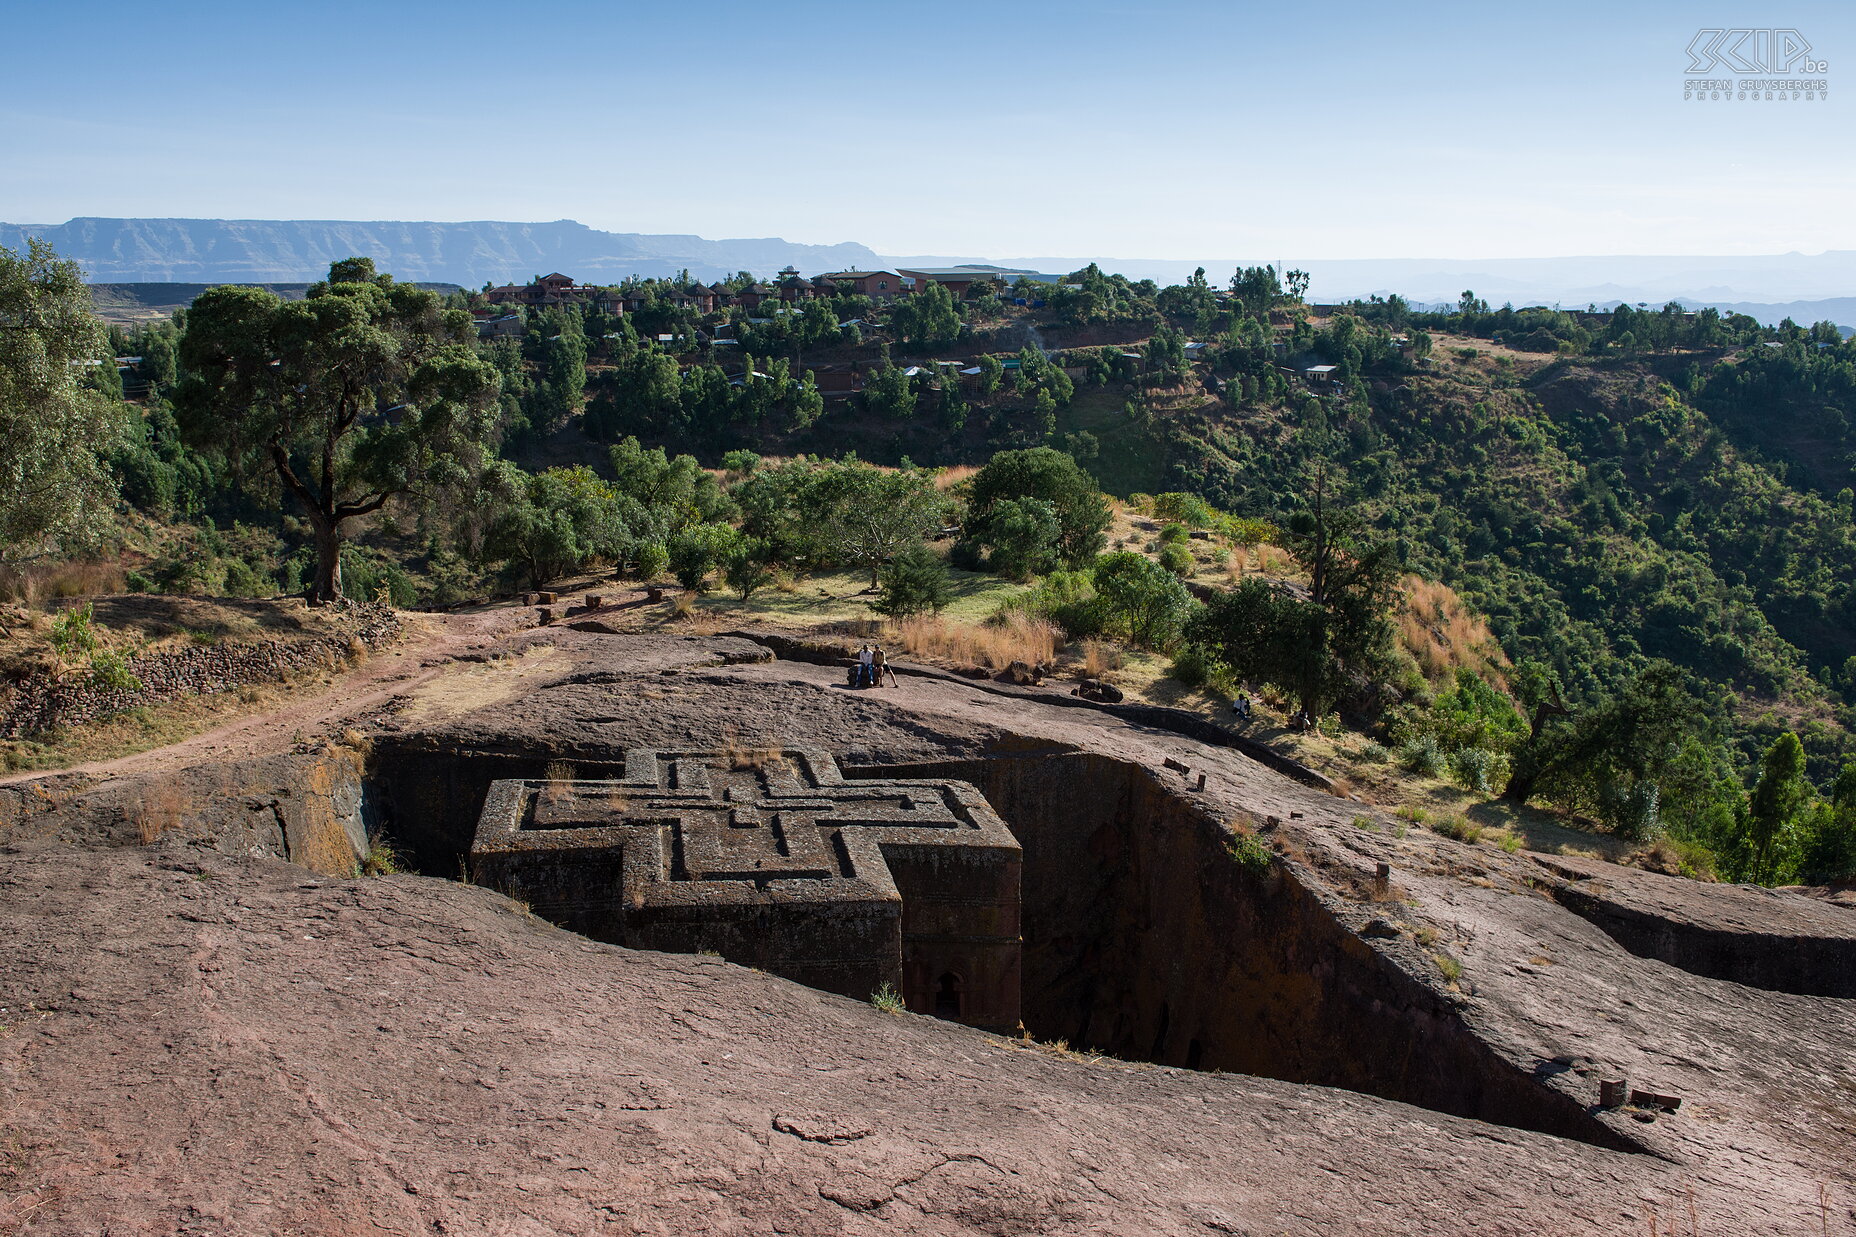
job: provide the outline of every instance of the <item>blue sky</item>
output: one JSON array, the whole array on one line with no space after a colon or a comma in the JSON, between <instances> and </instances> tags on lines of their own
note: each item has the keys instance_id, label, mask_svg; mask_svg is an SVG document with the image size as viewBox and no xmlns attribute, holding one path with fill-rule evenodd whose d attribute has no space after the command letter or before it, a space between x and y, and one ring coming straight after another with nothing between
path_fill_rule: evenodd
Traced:
<instances>
[{"instance_id":1,"label":"blue sky","mask_svg":"<svg viewBox=\"0 0 1856 1237\"><path fill-rule=\"evenodd\" d=\"M477 3L0 3L13 54L0 104L0 220L45 224L76 216L575 220L610 230L862 242L890 254L1371 257L1489 257L1624 253L1767 253L1856 247L1856 152L1848 100L1856 91L1856 5L1842 4L1563 4L937 3ZM1683 102L1684 49L1701 26L1797 28L1832 85L1828 102Z\"/></svg>"}]
</instances>

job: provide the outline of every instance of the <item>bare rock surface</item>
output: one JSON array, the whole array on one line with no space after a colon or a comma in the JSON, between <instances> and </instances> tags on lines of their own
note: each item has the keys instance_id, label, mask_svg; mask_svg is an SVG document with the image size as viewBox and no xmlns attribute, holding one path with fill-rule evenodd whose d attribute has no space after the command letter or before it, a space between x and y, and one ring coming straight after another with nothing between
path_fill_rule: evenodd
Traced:
<instances>
[{"instance_id":1,"label":"bare rock surface","mask_svg":"<svg viewBox=\"0 0 1856 1237\"><path fill-rule=\"evenodd\" d=\"M0 858L0 1072L6 1080L0 1122L9 1153L0 1211L16 1232L355 1233L931 1233L1624 1232L1642 1230L1651 1207L1673 1216L1692 1187L1715 1232L1748 1231L1746 1205L1663 1160L1465 1121L1341 1091L1057 1056L922 1017L896 1016L712 960L620 951L547 927L487 891L411 877L329 882L277 861L233 859L173 843L159 849L25 851Z\"/></svg>"},{"instance_id":2,"label":"bare rock surface","mask_svg":"<svg viewBox=\"0 0 1856 1237\"><path fill-rule=\"evenodd\" d=\"M629 747L806 744L830 750L848 771L1114 768L1147 847L1200 846L1169 856L1113 851L1103 831L1061 832L1093 791L1000 774L1001 791L1055 802L1039 863L1085 858L1146 888L1139 917L1113 929L1145 944L1141 959L1176 996L1252 976L1259 1039L1321 1029L1364 1060L1402 1034L1415 1067L1446 1043L1523 1101L1531 1091L1587 1142L1456 1117L1354 1091L1067 1054L841 999L710 959L624 951L554 930L489 891L425 877L333 880L276 859L290 839L239 831L239 819L288 826L323 757L277 748L282 722L116 767L13 786L0 811L0 1059L0 1233L251 1233L1650 1233L1742 1234L1856 1232L1856 1000L1786 982L1788 957L1845 958L1854 911L1818 896L1697 884L1592 862L1457 843L1289 779L1238 753L1087 707L1050 707L992 686L904 675L902 688L846 690L838 667L774 660L752 639L550 629L512 634L480 618L423 672L369 683L353 709L318 700L317 715L367 729L376 765L451 760L418 794L498 760L611 762ZM212 801L153 847L140 846L127 811L155 774ZM1232 824L1251 831L1271 852L1269 883L1246 887L1219 841ZM1609 1077L1683 1101L1677 1111L1597 1108L1597 1083ZM1254 941L1214 926L1218 900L1258 889ZM1307 973L1261 970L1244 956L1268 943ZM1306 942L1264 941L1289 908ZM1284 1021L1300 1002L1327 1003L1311 1022ZM1153 934L1182 921L1194 929L1172 943Z\"/></svg>"}]
</instances>

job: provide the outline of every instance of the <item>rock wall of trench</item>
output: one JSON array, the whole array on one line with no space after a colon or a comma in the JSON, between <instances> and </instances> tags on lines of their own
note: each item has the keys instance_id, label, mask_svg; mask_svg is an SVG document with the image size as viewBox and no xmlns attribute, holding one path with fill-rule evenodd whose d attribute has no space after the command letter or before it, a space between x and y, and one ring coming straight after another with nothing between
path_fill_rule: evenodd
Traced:
<instances>
[{"instance_id":1,"label":"rock wall of trench","mask_svg":"<svg viewBox=\"0 0 1856 1237\"><path fill-rule=\"evenodd\" d=\"M1023 1022L1034 1035L1123 1057L1191 1068L1233 1071L1357 1090L1457 1115L1565 1136L1621 1150L1638 1149L1578 1104L1492 1051L1445 996L1414 978L1345 927L1291 870L1278 863L1259 875L1232 861L1225 827L1142 766L1088 753L1042 754L972 760L844 768L846 776L946 777L975 783L1023 845ZM457 877L491 781L542 775L552 752L443 749L412 739L376 748L369 794L396 846L427 874ZM621 752L606 760L572 757L579 777L619 776Z\"/></svg>"},{"instance_id":2,"label":"rock wall of trench","mask_svg":"<svg viewBox=\"0 0 1856 1237\"><path fill-rule=\"evenodd\" d=\"M1231 860L1224 825L1166 788L1145 768L1090 753L846 770L847 774L950 777L974 782L1012 828L1024 849L1023 1019L1032 1034L1129 1058L1196 1068L1227 1070L1352 1089L1468 1117L1571 1137L1620 1149L1636 1149L1577 1104L1491 1051L1443 996L1408 975L1343 926L1308 888L1280 864L1259 875Z\"/></svg>"},{"instance_id":3,"label":"rock wall of trench","mask_svg":"<svg viewBox=\"0 0 1856 1237\"><path fill-rule=\"evenodd\" d=\"M95 784L72 774L0 788L0 845L58 843L88 847L150 844L170 835L196 840L226 854L283 858L326 875L352 876L368 845L373 813L366 797L363 756L350 748L278 755L121 778Z\"/></svg>"}]
</instances>

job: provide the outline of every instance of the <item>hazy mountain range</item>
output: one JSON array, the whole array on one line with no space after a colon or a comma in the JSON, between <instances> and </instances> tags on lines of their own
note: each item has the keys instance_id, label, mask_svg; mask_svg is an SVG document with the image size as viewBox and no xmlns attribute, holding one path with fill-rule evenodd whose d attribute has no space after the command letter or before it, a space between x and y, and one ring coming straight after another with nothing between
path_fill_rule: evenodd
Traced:
<instances>
[{"instance_id":1,"label":"hazy mountain range","mask_svg":"<svg viewBox=\"0 0 1856 1237\"><path fill-rule=\"evenodd\" d=\"M1513 259L1317 259L1282 255L1176 260L1076 256L880 255L862 244L805 245L774 238L711 240L692 235L604 232L566 219L549 223L133 219L78 218L56 226L0 224L0 244L18 250L28 235L41 236L82 265L91 282L296 282L319 278L335 258L364 254L401 279L467 285L518 281L557 269L585 282L615 282L628 275L665 276L684 270L709 281L746 269L764 277L789 264L808 274L837 269L978 262L1053 272L1075 270L1090 261L1132 277L1179 283L1200 265L1216 285L1226 282L1237 267L1267 262L1311 272L1310 299L1336 301L1396 291L1415 303L1452 302L1467 289L1493 304L1600 305L1627 303L1713 305L1772 321L1783 317L1856 323L1856 250L1743 256L1589 256Z\"/></svg>"},{"instance_id":2,"label":"hazy mountain range","mask_svg":"<svg viewBox=\"0 0 1856 1237\"><path fill-rule=\"evenodd\" d=\"M802 245L775 238L711 240L692 235L655 235L601 232L566 219L549 223L132 219L77 218L58 225L0 224L0 244L18 250L28 234L49 240L62 256L78 260L90 282L292 282L323 278L332 260L355 255L374 258L379 268L405 280L454 283L470 287L527 279L557 270L589 283L616 282L628 275L667 276L686 268L705 281L725 277L744 269L767 275L790 263L812 272L882 265L876 254L860 244Z\"/></svg>"}]
</instances>

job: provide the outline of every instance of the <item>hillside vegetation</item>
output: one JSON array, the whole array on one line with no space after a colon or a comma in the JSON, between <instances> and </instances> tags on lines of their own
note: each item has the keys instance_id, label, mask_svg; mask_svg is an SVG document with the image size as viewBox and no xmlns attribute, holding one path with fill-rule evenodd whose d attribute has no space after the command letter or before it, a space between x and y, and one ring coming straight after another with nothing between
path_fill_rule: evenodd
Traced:
<instances>
[{"instance_id":1,"label":"hillside vegetation","mask_svg":"<svg viewBox=\"0 0 1856 1237\"><path fill-rule=\"evenodd\" d=\"M59 519L24 519L7 578L25 598L121 585L141 592L382 597L404 607L453 605L591 570L733 594L735 606L805 624L886 615L923 654L993 663L1024 658L1209 712L1242 695L1273 742L1339 762L1382 797L1453 784L1459 804L1546 805L1680 870L1758 880L1835 879L1856 872L1856 595L1856 348L1827 325L1771 329L1714 314L1492 310L1468 293L1450 314L1415 314L1395 296L1316 316L1302 300L1306 277L1260 268L1164 288L1086 268L1062 285L922 289L891 304L794 280L791 301L703 312L686 278L631 283L635 307L621 316L591 302L513 311L396 282L362 259L342 260L298 302L255 289L215 288L169 321L104 334L84 312L44 312L76 294L74 273L41 246L9 268L16 304L72 362L64 382L19 385L9 398L79 446L32 461L63 500ZM128 354L136 398L125 404L117 368L81 360ZM474 320L498 317L516 333L480 339ZM725 298L761 287L745 272L726 282Z\"/></svg>"}]
</instances>

